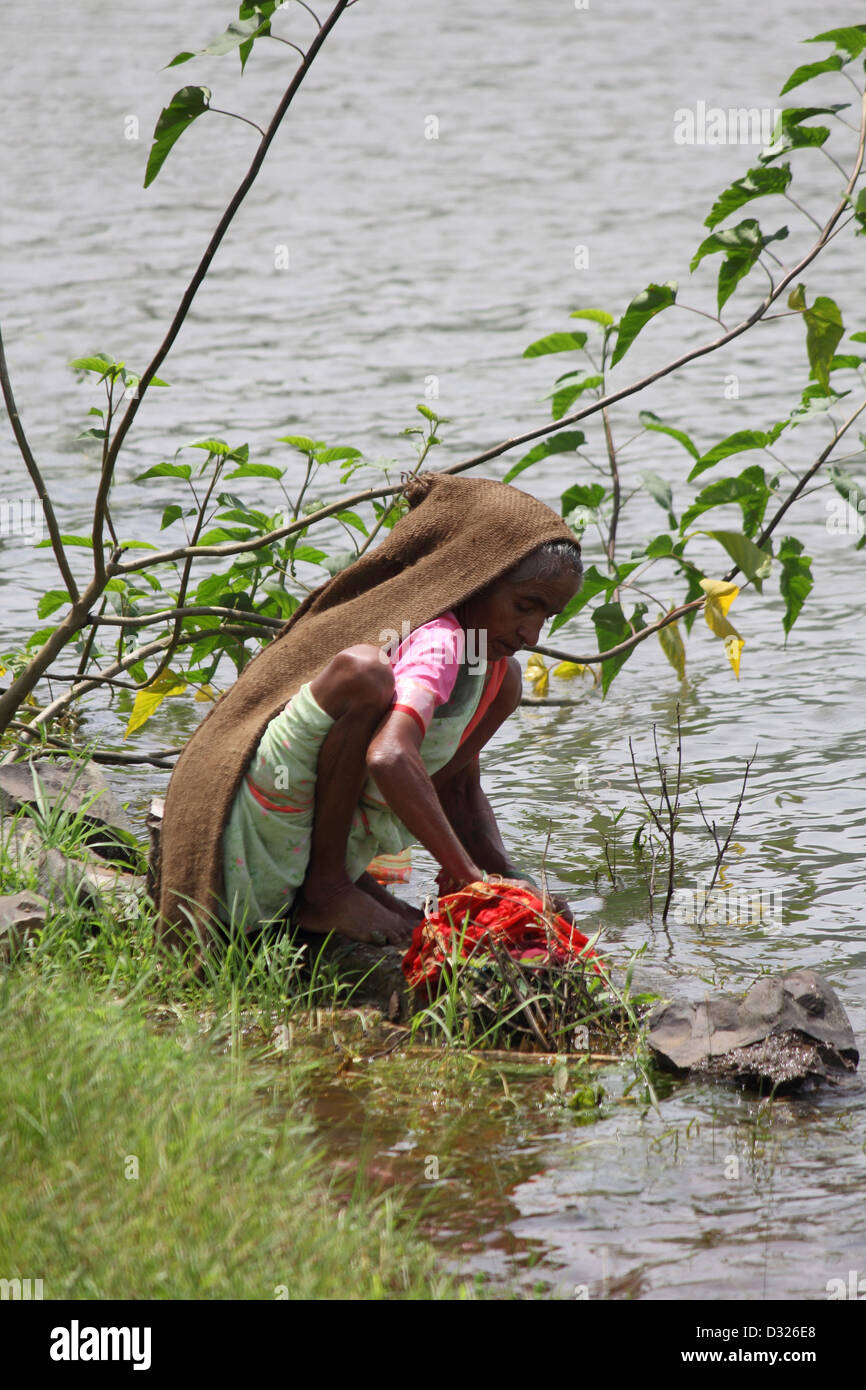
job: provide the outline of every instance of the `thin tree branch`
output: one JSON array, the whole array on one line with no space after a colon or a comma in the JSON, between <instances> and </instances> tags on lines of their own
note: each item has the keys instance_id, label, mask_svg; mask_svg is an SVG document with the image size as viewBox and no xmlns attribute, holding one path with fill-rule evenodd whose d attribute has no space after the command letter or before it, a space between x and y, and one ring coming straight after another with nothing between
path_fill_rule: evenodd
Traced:
<instances>
[{"instance_id":1,"label":"thin tree branch","mask_svg":"<svg viewBox=\"0 0 866 1390\"><path fill-rule=\"evenodd\" d=\"M152 378L158 371L169 352L185 320L194 298L229 227L256 178L270 146L298 90L325 40L346 7L348 0L337 0L337 4L322 25L316 18L319 29L280 102L245 175L226 208L185 291L165 337L139 380L137 395L131 400L114 434L108 456L110 467L114 467L122 445Z\"/></svg>"},{"instance_id":2,"label":"thin tree branch","mask_svg":"<svg viewBox=\"0 0 866 1390\"><path fill-rule=\"evenodd\" d=\"M98 615L88 620L88 624L95 626L104 626L141 627L171 621L177 617L198 616L217 616L278 629L284 627L285 619L272 617L253 611L211 606L187 606L180 608L169 609L143 616Z\"/></svg>"},{"instance_id":3,"label":"thin tree branch","mask_svg":"<svg viewBox=\"0 0 866 1390\"><path fill-rule=\"evenodd\" d=\"M9 375L2 336L0 330L0 385L15 438L42 507L56 561L65 585L72 601L76 602L79 597L79 590L68 563L52 503L37 463L28 442L18 411Z\"/></svg>"}]
</instances>

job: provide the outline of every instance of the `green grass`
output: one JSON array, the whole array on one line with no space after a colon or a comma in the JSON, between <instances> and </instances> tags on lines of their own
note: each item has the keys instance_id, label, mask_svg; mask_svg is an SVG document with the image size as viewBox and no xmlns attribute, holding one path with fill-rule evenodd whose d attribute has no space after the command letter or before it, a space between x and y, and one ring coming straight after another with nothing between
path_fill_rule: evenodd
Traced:
<instances>
[{"instance_id":1,"label":"green grass","mask_svg":"<svg viewBox=\"0 0 866 1390\"><path fill-rule=\"evenodd\" d=\"M333 1196L318 1150L297 1110L298 1082L284 1068L233 1049L228 1058L203 1039L154 1032L135 1003L123 1003L81 981L46 981L29 967L6 975L0 995L0 1026L5 1044L0 1093L3 1202L0 1217L0 1270L5 1278L42 1278L45 1298L126 1299L216 1299L442 1297L453 1291L436 1272L433 1258L400 1217L393 1198L354 1191L347 1202Z\"/></svg>"},{"instance_id":2,"label":"green grass","mask_svg":"<svg viewBox=\"0 0 866 1390\"><path fill-rule=\"evenodd\" d=\"M484 1296L477 1284L446 1279L430 1242L421 1238L416 1176L402 1196L365 1189L366 1163L359 1154L353 1188L333 1173L304 1113L310 1098L334 1076L336 1053L352 1067L352 1054L390 1055L393 1046L369 1015L351 1009L351 991L329 968L312 961L286 936L254 946L240 934L197 980L183 960L158 951L152 903L78 904L68 895L49 912L45 928L0 971L0 1022L5 1050L0 1089L0 1152L4 1181L0 1234L0 1278L43 1279L45 1297L99 1299L360 1298ZM405 1034L445 1043L454 1066L466 1046L517 1046L530 1033L557 1049L567 1048L577 1022L595 1029L610 1016L591 971L562 983L504 965L502 978L456 967L445 991ZM84 850L82 818L60 819L39 806L36 813L51 840L68 855ZM0 821L0 893L33 887L32 878L2 847L12 825ZM426 1105L431 1084L424 1063L406 1059L416 1105ZM385 1065L363 1070L393 1104L394 1075ZM295 1043L278 1053L277 1030L294 1032Z\"/></svg>"},{"instance_id":3,"label":"green grass","mask_svg":"<svg viewBox=\"0 0 866 1390\"><path fill-rule=\"evenodd\" d=\"M281 1057L268 1042L276 1025L319 1018L345 999L346 988L284 938L255 948L239 938L198 982L181 959L168 960L156 950L154 911L146 899L130 911L78 904L68 896L53 904L44 929L0 970L0 1019L4 1048L0 1093L0 1161L4 1175L0 1233L0 1278L42 1279L47 1299L438 1298L466 1292L440 1274L434 1257L393 1195L364 1191L362 1168L351 1192L337 1188L303 1111L314 1065L302 1049ZM32 878L3 848L12 823L4 817L0 839L0 893L33 887ZM74 853L84 828L81 821L52 822L55 842Z\"/></svg>"}]
</instances>

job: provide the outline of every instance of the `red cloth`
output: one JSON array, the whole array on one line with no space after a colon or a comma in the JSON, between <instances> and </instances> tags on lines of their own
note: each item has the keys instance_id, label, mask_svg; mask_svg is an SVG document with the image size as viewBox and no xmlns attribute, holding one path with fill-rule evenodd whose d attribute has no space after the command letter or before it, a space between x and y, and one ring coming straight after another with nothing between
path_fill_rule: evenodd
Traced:
<instances>
[{"instance_id":1,"label":"red cloth","mask_svg":"<svg viewBox=\"0 0 866 1390\"><path fill-rule=\"evenodd\" d=\"M455 947L459 942L461 958L465 959L484 949L485 944L492 941L516 960L539 964L553 963L564 965L581 957L598 959L588 945L588 938L560 916L546 916L541 900L521 886L506 881L499 883L476 882L455 893L440 897L436 914L418 924L402 964L408 983L417 990L438 983L443 964L452 959Z\"/></svg>"}]
</instances>

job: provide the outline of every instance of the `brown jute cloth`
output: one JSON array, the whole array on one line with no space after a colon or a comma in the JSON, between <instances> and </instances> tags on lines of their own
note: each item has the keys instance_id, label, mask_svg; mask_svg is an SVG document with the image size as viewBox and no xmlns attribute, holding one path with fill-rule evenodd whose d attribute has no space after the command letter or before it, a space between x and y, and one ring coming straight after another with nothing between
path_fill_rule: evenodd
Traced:
<instances>
[{"instance_id":1,"label":"brown jute cloth","mask_svg":"<svg viewBox=\"0 0 866 1390\"><path fill-rule=\"evenodd\" d=\"M461 603L502 576L544 542L576 538L554 510L522 491L496 481L427 473L407 484L409 509L383 541L307 597L276 636L245 668L236 683L224 693L193 734L173 770L166 794L157 879L161 939L169 946L196 947L196 968L200 970L208 943L219 930L213 914L222 891L222 836L236 792L266 726L294 694L344 648L361 643L382 645L387 628L402 634L404 621L411 631Z\"/></svg>"}]
</instances>

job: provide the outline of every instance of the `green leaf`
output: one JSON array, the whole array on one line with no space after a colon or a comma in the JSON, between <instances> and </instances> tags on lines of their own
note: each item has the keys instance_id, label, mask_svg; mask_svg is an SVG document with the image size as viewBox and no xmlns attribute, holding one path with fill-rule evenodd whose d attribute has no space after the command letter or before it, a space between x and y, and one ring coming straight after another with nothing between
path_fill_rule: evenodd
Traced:
<instances>
[{"instance_id":1,"label":"green leaf","mask_svg":"<svg viewBox=\"0 0 866 1390\"><path fill-rule=\"evenodd\" d=\"M856 200L853 204L855 220L859 223L857 236L866 234L866 189L861 188L859 192Z\"/></svg>"},{"instance_id":2,"label":"green leaf","mask_svg":"<svg viewBox=\"0 0 866 1390\"><path fill-rule=\"evenodd\" d=\"M264 513L243 505L217 514L217 520L236 521L250 525L264 533L271 529L270 524L271 518Z\"/></svg>"},{"instance_id":3,"label":"green leaf","mask_svg":"<svg viewBox=\"0 0 866 1390\"><path fill-rule=\"evenodd\" d=\"M299 601L295 596L288 593L281 585L274 583L266 583L263 588L268 595L267 601L261 606L260 611L267 616L274 616L288 619L299 605Z\"/></svg>"},{"instance_id":4,"label":"green leaf","mask_svg":"<svg viewBox=\"0 0 866 1390\"><path fill-rule=\"evenodd\" d=\"M163 476L180 478L189 480L191 476L191 464L180 464L164 461L152 467L132 480L137 483L153 477L159 477Z\"/></svg>"},{"instance_id":5,"label":"green leaf","mask_svg":"<svg viewBox=\"0 0 866 1390\"><path fill-rule=\"evenodd\" d=\"M98 373L100 379L110 374L111 370L119 365L113 359L102 353L91 356L73 359L68 365L73 369L77 371Z\"/></svg>"},{"instance_id":6,"label":"green leaf","mask_svg":"<svg viewBox=\"0 0 866 1390\"><path fill-rule=\"evenodd\" d=\"M832 42L838 50L846 53L849 59L856 58L866 47L866 23L829 30L803 42Z\"/></svg>"},{"instance_id":7,"label":"green leaf","mask_svg":"<svg viewBox=\"0 0 866 1390\"><path fill-rule=\"evenodd\" d=\"M789 421L793 427L807 419L820 417L833 407L838 402L851 391L837 392L832 388L826 389L817 382L812 382L804 388L801 397L801 404L792 410Z\"/></svg>"},{"instance_id":8,"label":"green leaf","mask_svg":"<svg viewBox=\"0 0 866 1390\"><path fill-rule=\"evenodd\" d=\"M229 581L231 570L221 574L213 574L200 581L196 589L195 603L200 606L233 606L231 601L225 604L220 604L219 599L227 595L230 601L233 597L229 592Z\"/></svg>"},{"instance_id":9,"label":"green leaf","mask_svg":"<svg viewBox=\"0 0 866 1390\"><path fill-rule=\"evenodd\" d=\"M606 327L613 325L615 321L613 315L604 310L596 308L587 308L572 311L569 316L573 318L581 319L596 322Z\"/></svg>"},{"instance_id":10,"label":"green leaf","mask_svg":"<svg viewBox=\"0 0 866 1390\"><path fill-rule=\"evenodd\" d=\"M773 426L769 432L754 430L742 430L728 436L699 458L689 475L688 481L692 481L702 473L726 457L755 448L765 448L773 444L788 422L784 421Z\"/></svg>"},{"instance_id":11,"label":"green leaf","mask_svg":"<svg viewBox=\"0 0 866 1390\"><path fill-rule=\"evenodd\" d=\"M646 410L639 413L639 420L645 429L659 432L668 435L681 443L696 461L699 457L699 451L689 436L683 431L664 422L652 412Z\"/></svg>"},{"instance_id":12,"label":"green leaf","mask_svg":"<svg viewBox=\"0 0 866 1390\"><path fill-rule=\"evenodd\" d=\"M787 537L782 540L777 556L783 568L780 577L780 591L786 606L783 622L786 639L803 606L805 600L813 585L811 574L811 558L802 554L803 544L794 537Z\"/></svg>"},{"instance_id":13,"label":"green leaf","mask_svg":"<svg viewBox=\"0 0 866 1390\"><path fill-rule=\"evenodd\" d=\"M850 506L862 516L866 510L866 495L861 486L841 465L833 463L827 468L827 476L839 494L847 501Z\"/></svg>"},{"instance_id":14,"label":"green leaf","mask_svg":"<svg viewBox=\"0 0 866 1390\"><path fill-rule=\"evenodd\" d=\"M330 556L326 556L321 562L323 566L331 576L335 576L354 562L357 557L355 550L338 552Z\"/></svg>"},{"instance_id":15,"label":"green leaf","mask_svg":"<svg viewBox=\"0 0 866 1390\"><path fill-rule=\"evenodd\" d=\"M549 630L550 636L565 624L599 593L612 590L617 581L613 576L603 574L592 564L584 573L581 586L578 592L552 621Z\"/></svg>"},{"instance_id":16,"label":"green leaf","mask_svg":"<svg viewBox=\"0 0 866 1390\"><path fill-rule=\"evenodd\" d=\"M93 542L91 537L78 536L69 534L61 534L60 539L63 544L83 547L93 549ZM51 540L47 537L37 542L34 548L43 548L51 545Z\"/></svg>"},{"instance_id":17,"label":"green leaf","mask_svg":"<svg viewBox=\"0 0 866 1390\"><path fill-rule=\"evenodd\" d=\"M181 64L195 57L208 56L222 56L239 48L251 45L253 40L262 33L270 31L269 18L264 20L257 6L250 17L232 21L224 32L204 48L195 52L184 51L176 55L165 67L170 68ZM246 60L242 58L242 71Z\"/></svg>"},{"instance_id":18,"label":"green leaf","mask_svg":"<svg viewBox=\"0 0 866 1390\"><path fill-rule=\"evenodd\" d=\"M675 303L678 285L676 281L670 281L660 285L652 283L631 301L619 325L615 348L610 364L614 367L626 353L634 340L650 319L663 310Z\"/></svg>"},{"instance_id":19,"label":"green leaf","mask_svg":"<svg viewBox=\"0 0 866 1390\"><path fill-rule=\"evenodd\" d=\"M356 460L361 457L361 451L351 446L334 446L330 447L316 447L316 459L323 464L328 464L332 462Z\"/></svg>"},{"instance_id":20,"label":"green leaf","mask_svg":"<svg viewBox=\"0 0 866 1390\"><path fill-rule=\"evenodd\" d=\"M726 477L710 483L698 495L694 502L683 515L680 527L683 534L695 519L709 509L735 502L739 504L743 512L745 534L752 536L763 518L770 492L763 468L759 465L752 465L736 477Z\"/></svg>"},{"instance_id":21,"label":"green leaf","mask_svg":"<svg viewBox=\"0 0 866 1390\"><path fill-rule=\"evenodd\" d=\"M37 614L40 619L48 617L59 608L70 601L68 591L64 590L48 590L40 597L37 607Z\"/></svg>"},{"instance_id":22,"label":"green leaf","mask_svg":"<svg viewBox=\"0 0 866 1390\"><path fill-rule=\"evenodd\" d=\"M352 527L365 536L369 534L368 529L363 520L356 512L349 510L345 510L335 514L334 519Z\"/></svg>"},{"instance_id":23,"label":"green leaf","mask_svg":"<svg viewBox=\"0 0 866 1390\"><path fill-rule=\"evenodd\" d=\"M773 558L770 552L761 549L750 539L741 533L725 531L708 531L704 534L709 535L723 547L737 566L755 585L759 593L762 589L762 582L770 573Z\"/></svg>"},{"instance_id":24,"label":"green leaf","mask_svg":"<svg viewBox=\"0 0 866 1390\"><path fill-rule=\"evenodd\" d=\"M679 620L674 620L658 630L658 636L663 652L681 680L685 679L685 669L686 659L685 648L679 628Z\"/></svg>"},{"instance_id":25,"label":"green leaf","mask_svg":"<svg viewBox=\"0 0 866 1390\"><path fill-rule=\"evenodd\" d=\"M836 53L823 60L800 66L793 72L781 89L780 95L784 95L789 91L819 75L832 71L838 71L843 65L843 61L840 55Z\"/></svg>"},{"instance_id":26,"label":"green leaf","mask_svg":"<svg viewBox=\"0 0 866 1390\"><path fill-rule=\"evenodd\" d=\"M551 413L554 420L560 419L566 414L573 403L584 391L595 388L603 384L604 380L602 375L589 372L567 374L573 376L579 376L580 380L570 385L553 391L550 395L552 399L552 408Z\"/></svg>"},{"instance_id":27,"label":"green leaf","mask_svg":"<svg viewBox=\"0 0 866 1390\"><path fill-rule=\"evenodd\" d=\"M673 502L671 485L656 473L650 470L645 470L640 473L641 482L648 493L668 514L669 523L672 528L676 528L677 522L673 510Z\"/></svg>"},{"instance_id":28,"label":"green leaf","mask_svg":"<svg viewBox=\"0 0 866 1390\"><path fill-rule=\"evenodd\" d=\"M524 358L531 358L556 353L581 349L585 346L587 339L587 334L582 332L573 333L557 332L535 341L526 348L522 354Z\"/></svg>"},{"instance_id":29,"label":"green leaf","mask_svg":"<svg viewBox=\"0 0 866 1390\"><path fill-rule=\"evenodd\" d=\"M318 449L324 447L324 441L315 441L304 436L292 435L278 437L277 442L284 442L303 453L313 453Z\"/></svg>"},{"instance_id":30,"label":"green leaf","mask_svg":"<svg viewBox=\"0 0 866 1390\"><path fill-rule=\"evenodd\" d=\"M848 335L851 341L866 342L866 330L862 330Z\"/></svg>"},{"instance_id":31,"label":"green leaf","mask_svg":"<svg viewBox=\"0 0 866 1390\"><path fill-rule=\"evenodd\" d=\"M812 305L802 312L807 325L807 350L810 366L810 376L816 379L824 388L829 388L829 368L837 346L845 333L839 308L831 298L819 295Z\"/></svg>"},{"instance_id":32,"label":"green leaf","mask_svg":"<svg viewBox=\"0 0 866 1390\"><path fill-rule=\"evenodd\" d=\"M747 202L758 197L784 193L790 183L792 175L789 165L783 165L773 169L761 167L749 170L745 176L737 180L718 197L705 221L704 225L711 229Z\"/></svg>"},{"instance_id":33,"label":"green leaf","mask_svg":"<svg viewBox=\"0 0 866 1390\"><path fill-rule=\"evenodd\" d=\"M577 507L585 507L593 511L598 508L605 496L606 492L605 486L598 483L592 484L576 484L571 486L562 494L561 503L562 514L564 518Z\"/></svg>"},{"instance_id":34,"label":"green leaf","mask_svg":"<svg viewBox=\"0 0 866 1390\"><path fill-rule=\"evenodd\" d=\"M327 557L325 552L315 547L299 545L293 548L291 554L292 563L299 562L305 562L319 564L323 564Z\"/></svg>"},{"instance_id":35,"label":"green leaf","mask_svg":"<svg viewBox=\"0 0 866 1390\"><path fill-rule=\"evenodd\" d=\"M230 458L238 458L242 465L247 463L248 449L248 444L234 447L219 439L207 439L193 442L182 447L189 448L195 448L216 456Z\"/></svg>"},{"instance_id":36,"label":"green leaf","mask_svg":"<svg viewBox=\"0 0 866 1390\"><path fill-rule=\"evenodd\" d=\"M208 109L211 93L209 88L201 86L187 86L176 92L168 106L163 109L157 122L145 174L144 187L148 187L156 177L172 147L192 122Z\"/></svg>"},{"instance_id":37,"label":"green leaf","mask_svg":"<svg viewBox=\"0 0 866 1390\"><path fill-rule=\"evenodd\" d=\"M803 108L789 108L782 111L777 121L770 146L760 153L759 159L762 164L766 164L795 149L822 146L830 135L829 127L819 126L810 127L802 125L803 121L817 115L826 114L836 115L840 110L847 109L848 103L841 103L822 108L809 107Z\"/></svg>"},{"instance_id":38,"label":"green leaf","mask_svg":"<svg viewBox=\"0 0 866 1390\"><path fill-rule=\"evenodd\" d=\"M662 533L655 537L641 550L635 551L632 555L644 555L648 558L660 558L677 554L671 535L667 533Z\"/></svg>"},{"instance_id":39,"label":"green leaf","mask_svg":"<svg viewBox=\"0 0 866 1390\"><path fill-rule=\"evenodd\" d=\"M239 46L239 52L242 74L254 45L255 37L271 35L269 20L276 11L285 0L253 0L241 0L239 11L239 19L246 19L258 14L266 21L262 26L260 34L246 40Z\"/></svg>"},{"instance_id":40,"label":"green leaf","mask_svg":"<svg viewBox=\"0 0 866 1390\"><path fill-rule=\"evenodd\" d=\"M198 543L202 545L219 544L230 541L244 541L254 539L255 531L242 527L236 527L230 528L218 527L210 530L201 536Z\"/></svg>"},{"instance_id":41,"label":"green leaf","mask_svg":"<svg viewBox=\"0 0 866 1390\"><path fill-rule=\"evenodd\" d=\"M756 219L745 219L735 227L712 232L701 244L691 260L690 267L692 272L706 255L724 252L726 257L719 270L717 297L719 312L738 284L753 267L765 247L770 243L788 237L788 227L783 227L770 235L763 235Z\"/></svg>"},{"instance_id":42,"label":"green leaf","mask_svg":"<svg viewBox=\"0 0 866 1390\"><path fill-rule=\"evenodd\" d=\"M601 605L592 611L592 620L596 628L599 652L605 652L627 640L632 634L632 628L639 630L647 626L642 617L646 610L646 604L641 603L636 605L629 625L619 601ZM632 649L601 663L602 693L604 697L615 676L636 648Z\"/></svg>"},{"instance_id":43,"label":"green leaf","mask_svg":"<svg viewBox=\"0 0 866 1390\"><path fill-rule=\"evenodd\" d=\"M508 483L535 463L552 455L576 451L585 441L585 435L580 431L562 431L536 445L505 474L504 482Z\"/></svg>"},{"instance_id":44,"label":"green leaf","mask_svg":"<svg viewBox=\"0 0 866 1390\"><path fill-rule=\"evenodd\" d=\"M705 598L705 593L701 586L701 580L705 577L701 570L690 564L685 563L679 570L687 579L687 591L681 603L688 604L698 598ZM698 612L696 608L683 615L683 620L687 633L690 632Z\"/></svg>"},{"instance_id":45,"label":"green leaf","mask_svg":"<svg viewBox=\"0 0 866 1390\"><path fill-rule=\"evenodd\" d=\"M160 527L160 531L165 528L183 515L183 508L176 504L171 504L164 509Z\"/></svg>"},{"instance_id":46,"label":"green leaf","mask_svg":"<svg viewBox=\"0 0 866 1390\"><path fill-rule=\"evenodd\" d=\"M254 464L246 463L241 465L231 473L224 475L227 481L247 477L268 477L278 480L282 478L285 471L274 466L263 464Z\"/></svg>"}]
</instances>

